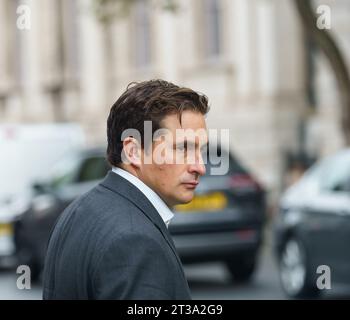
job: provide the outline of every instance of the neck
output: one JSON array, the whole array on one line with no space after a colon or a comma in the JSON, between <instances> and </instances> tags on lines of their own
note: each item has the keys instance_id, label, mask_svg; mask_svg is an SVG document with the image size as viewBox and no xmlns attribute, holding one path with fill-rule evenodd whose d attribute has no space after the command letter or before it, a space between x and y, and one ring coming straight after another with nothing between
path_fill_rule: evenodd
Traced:
<instances>
[{"instance_id":1,"label":"neck","mask_svg":"<svg viewBox=\"0 0 350 320\"><path fill-rule=\"evenodd\" d=\"M142 175L139 169L134 167L134 166L126 164L121 164L117 166L133 175L139 179L149 187L155 192L159 195L169 208L173 208L176 204L172 204L171 202L166 199L142 178Z\"/></svg>"},{"instance_id":2,"label":"neck","mask_svg":"<svg viewBox=\"0 0 350 320\"><path fill-rule=\"evenodd\" d=\"M138 174L138 170L136 169L131 165L124 164L120 164L118 167L126 171L135 176L141 180L142 182L142 179L140 178L140 174Z\"/></svg>"}]
</instances>

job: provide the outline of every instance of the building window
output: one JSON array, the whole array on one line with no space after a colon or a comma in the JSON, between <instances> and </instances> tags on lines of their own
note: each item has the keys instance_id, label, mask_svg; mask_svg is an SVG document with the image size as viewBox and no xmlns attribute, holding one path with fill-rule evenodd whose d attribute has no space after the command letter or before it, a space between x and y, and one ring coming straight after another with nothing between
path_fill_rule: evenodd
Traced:
<instances>
[{"instance_id":1,"label":"building window","mask_svg":"<svg viewBox=\"0 0 350 320\"><path fill-rule=\"evenodd\" d=\"M203 33L203 43L202 47L205 58L211 59L214 58L218 58L221 54L222 49L221 18L221 13L220 0L203 0L203 23L202 27Z\"/></svg>"},{"instance_id":2,"label":"building window","mask_svg":"<svg viewBox=\"0 0 350 320\"><path fill-rule=\"evenodd\" d=\"M148 0L138 0L135 4L133 11L133 33L131 39L133 39L133 49L134 64L137 68L148 67L151 63L151 18L150 5Z\"/></svg>"}]
</instances>

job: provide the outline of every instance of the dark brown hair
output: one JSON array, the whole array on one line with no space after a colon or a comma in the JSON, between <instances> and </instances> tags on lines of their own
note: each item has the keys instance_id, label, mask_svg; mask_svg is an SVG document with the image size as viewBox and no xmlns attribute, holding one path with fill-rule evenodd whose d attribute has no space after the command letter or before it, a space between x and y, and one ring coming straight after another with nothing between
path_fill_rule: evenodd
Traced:
<instances>
[{"instance_id":1,"label":"dark brown hair","mask_svg":"<svg viewBox=\"0 0 350 320\"><path fill-rule=\"evenodd\" d=\"M181 113L186 110L191 110L205 115L209 110L208 101L207 97L188 88L178 86L169 82L162 80L151 80L149 81L129 84L126 90L112 106L107 121L107 138L108 142L107 153L107 159L112 166L116 166L121 163L121 155L123 147L123 142L121 139L123 131L127 129L135 129L139 131L141 135L141 144L144 149L144 121L152 121L152 135L157 130L161 128L161 121L168 115L173 114L177 114L181 124Z\"/></svg>"}]
</instances>

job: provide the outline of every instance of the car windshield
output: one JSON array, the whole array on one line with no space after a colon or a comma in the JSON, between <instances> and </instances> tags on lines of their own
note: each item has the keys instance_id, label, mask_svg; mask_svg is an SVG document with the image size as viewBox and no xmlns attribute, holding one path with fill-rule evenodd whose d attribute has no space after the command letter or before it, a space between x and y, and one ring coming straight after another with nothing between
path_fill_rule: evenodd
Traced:
<instances>
[{"instance_id":1,"label":"car windshield","mask_svg":"<svg viewBox=\"0 0 350 320\"><path fill-rule=\"evenodd\" d=\"M302 181L303 188L311 191L312 190L316 191L321 190L331 190L339 187L343 183L350 177L350 153L341 153L333 156L328 157L322 160L308 171L305 175Z\"/></svg>"},{"instance_id":2,"label":"car windshield","mask_svg":"<svg viewBox=\"0 0 350 320\"><path fill-rule=\"evenodd\" d=\"M52 188L56 189L66 184L74 182L79 167L80 159L79 154L73 154L63 158L54 165L46 180L47 185L48 185Z\"/></svg>"},{"instance_id":3,"label":"car windshield","mask_svg":"<svg viewBox=\"0 0 350 320\"><path fill-rule=\"evenodd\" d=\"M350 176L350 160L349 153L345 154L340 154L330 159L320 179L320 188L323 190L334 190L342 187L342 185L346 183Z\"/></svg>"}]
</instances>

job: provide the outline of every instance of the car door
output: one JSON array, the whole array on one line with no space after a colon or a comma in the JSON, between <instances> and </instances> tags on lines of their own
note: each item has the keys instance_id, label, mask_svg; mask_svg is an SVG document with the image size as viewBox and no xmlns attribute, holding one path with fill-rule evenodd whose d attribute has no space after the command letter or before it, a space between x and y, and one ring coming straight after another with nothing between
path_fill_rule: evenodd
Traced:
<instances>
[{"instance_id":1,"label":"car door","mask_svg":"<svg viewBox=\"0 0 350 320\"><path fill-rule=\"evenodd\" d=\"M304 208L305 212L304 226L303 227L307 235L307 243L313 260L313 264L316 268L321 265L326 265L330 267L336 277L344 272L349 259L347 258L348 252L349 237L348 233L350 216L349 212L350 204L349 195L328 193L324 192L316 197Z\"/></svg>"},{"instance_id":2,"label":"car door","mask_svg":"<svg viewBox=\"0 0 350 320\"><path fill-rule=\"evenodd\" d=\"M341 155L333 158L324 169L319 176L319 187L317 192L314 196L310 198L304 210L307 215L306 224L308 228L308 233L309 243L316 267L320 265L326 265L330 267L334 280L342 281L349 277L350 263L350 251L348 247L350 242L350 155Z\"/></svg>"},{"instance_id":3,"label":"car door","mask_svg":"<svg viewBox=\"0 0 350 320\"><path fill-rule=\"evenodd\" d=\"M333 217L332 221L333 221L334 230L332 234L329 234L329 238L334 240L334 244L332 248L331 255L333 260L334 272L334 280L341 281L350 281L350 249L349 251L350 238L350 177L348 177L343 181L339 181L339 184L334 185L328 190L329 196L329 214Z\"/></svg>"}]
</instances>

